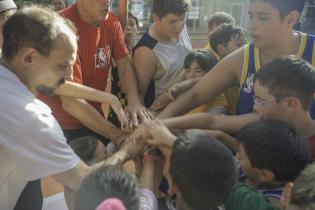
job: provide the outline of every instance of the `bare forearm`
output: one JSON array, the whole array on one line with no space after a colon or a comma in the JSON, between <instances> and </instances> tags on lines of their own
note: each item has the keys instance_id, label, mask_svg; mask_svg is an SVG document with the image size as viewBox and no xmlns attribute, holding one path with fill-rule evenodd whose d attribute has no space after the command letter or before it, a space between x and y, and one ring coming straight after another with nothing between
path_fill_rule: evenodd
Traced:
<instances>
[{"instance_id":1,"label":"bare forearm","mask_svg":"<svg viewBox=\"0 0 315 210\"><path fill-rule=\"evenodd\" d=\"M118 66L119 70L119 76L121 83L122 88L127 95L128 99L128 101L132 101L139 100L138 88L137 81L134 71L131 66L130 62L124 66L121 64ZM128 58L123 58L126 59L130 59Z\"/></svg>"},{"instance_id":2,"label":"bare forearm","mask_svg":"<svg viewBox=\"0 0 315 210\"><path fill-rule=\"evenodd\" d=\"M89 128L95 132L114 141L114 144L116 140L119 139L120 135L122 134L120 130L115 126L106 120L105 119L98 111L96 111L94 107L84 100L67 97L61 97L63 105L64 110L77 119L85 126Z\"/></svg>"},{"instance_id":3,"label":"bare forearm","mask_svg":"<svg viewBox=\"0 0 315 210\"><path fill-rule=\"evenodd\" d=\"M158 118L163 119L184 114L201 104L198 100L198 99L195 93L192 89L190 89L178 97L176 100L172 102L159 114ZM189 100L189 104L188 102Z\"/></svg>"},{"instance_id":4,"label":"bare forearm","mask_svg":"<svg viewBox=\"0 0 315 210\"><path fill-rule=\"evenodd\" d=\"M165 119L162 120L163 124L170 129L190 129L194 128L199 129L211 129L211 125L213 121L213 114L201 113L199 114L198 114L183 116Z\"/></svg>"},{"instance_id":5,"label":"bare forearm","mask_svg":"<svg viewBox=\"0 0 315 210\"><path fill-rule=\"evenodd\" d=\"M153 192L155 188L154 184L155 180L155 160L149 159L145 160L144 159L144 164L142 172L140 179L140 185L143 189L144 188L148 189Z\"/></svg>"},{"instance_id":6,"label":"bare forearm","mask_svg":"<svg viewBox=\"0 0 315 210\"><path fill-rule=\"evenodd\" d=\"M176 97L180 95L186 91L187 90L194 86L200 79L201 78L193 78L195 79L186 80L175 85L176 87L174 91L172 91L173 96Z\"/></svg>"},{"instance_id":7,"label":"bare forearm","mask_svg":"<svg viewBox=\"0 0 315 210\"><path fill-rule=\"evenodd\" d=\"M67 82L58 88L54 93L60 96L67 96L71 97L84 99L86 100L98 102L103 103L105 102L110 103L115 99L115 96L111 94L100 91L93 88L76 83L67 81Z\"/></svg>"},{"instance_id":8,"label":"bare forearm","mask_svg":"<svg viewBox=\"0 0 315 210\"><path fill-rule=\"evenodd\" d=\"M234 151L237 151L238 147L237 143L237 139L236 139L233 137L229 135L224 132L218 130L212 131L203 131L210 135L212 135L214 136L224 144Z\"/></svg>"}]
</instances>

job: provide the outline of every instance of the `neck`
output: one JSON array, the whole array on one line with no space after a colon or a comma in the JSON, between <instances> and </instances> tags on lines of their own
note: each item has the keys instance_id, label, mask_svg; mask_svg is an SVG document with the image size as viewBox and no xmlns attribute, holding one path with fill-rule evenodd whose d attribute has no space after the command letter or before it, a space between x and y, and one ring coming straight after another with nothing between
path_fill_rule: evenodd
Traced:
<instances>
[{"instance_id":1,"label":"neck","mask_svg":"<svg viewBox=\"0 0 315 210\"><path fill-rule=\"evenodd\" d=\"M271 46L268 47L264 49L260 49L261 58L261 64L262 66L270 62L275 59L285 55L297 54L300 44L300 40L298 34L294 33L294 31L287 36L288 37L283 37Z\"/></svg>"},{"instance_id":2,"label":"neck","mask_svg":"<svg viewBox=\"0 0 315 210\"><path fill-rule=\"evenodd\" d=\"M126 39L125 42L127 47L130 52L134 46L135 42L135 41L130 40Z\"/></svg>"},{"instance_id":3,"label":"neck","mask_svg":"<svg viewBox=\"0 0 315 210\"><path fill-rule=\"evenodd\" d=\"M315 121L311 119L310 115L309 115L308 111L304 111L304 113L302 114L296 114L296 116L294 120L293 121L292 125L299 134L303 137L308 139L308 138L312 137L315 133ZM301 117L298 117L299 116Z\"/></svg>"},{"instance_id":4,"label":"neck","mask_svg":"<svg viewBox=\"0 0 315 210\"><path fill-rule=\"evenodd\" d=\"M77 0L76 7L76 9L81 19L85 22L89 24L94 26L98 26L99 24L99 20L96 20L89 12L84 5L84 2L81 0Z\"/></svg>"}]
</instances>

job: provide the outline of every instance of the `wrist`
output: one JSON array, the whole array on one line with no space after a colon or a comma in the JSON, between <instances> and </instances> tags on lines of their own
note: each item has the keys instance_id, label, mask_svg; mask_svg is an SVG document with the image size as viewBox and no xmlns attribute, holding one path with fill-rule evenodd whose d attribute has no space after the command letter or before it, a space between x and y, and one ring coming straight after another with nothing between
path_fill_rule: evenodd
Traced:
<instances>
[{"instance_id":1,"label":"wrist","mask_svg":"<svg viewBox=\"0 0 315 210\"><path fill-rule=\"evenodd\" d=\"M144 155L143 160L143 165L146 163L152 163L150 164L155 163L157 162L157 157L156 157L152 155Z\"/></svg>"},{"instance_id":2,"label":"wrist","mask_svg":"<svg viewBox=\"0 0 315 210\"><path fill-rule=\"evenodd\" d=\"M172 87L171 89L168 89L167 94L168 92L168 96L171 101L174 101L176 99L173 92L173 91Z\"/></svg>"}]
</instances>

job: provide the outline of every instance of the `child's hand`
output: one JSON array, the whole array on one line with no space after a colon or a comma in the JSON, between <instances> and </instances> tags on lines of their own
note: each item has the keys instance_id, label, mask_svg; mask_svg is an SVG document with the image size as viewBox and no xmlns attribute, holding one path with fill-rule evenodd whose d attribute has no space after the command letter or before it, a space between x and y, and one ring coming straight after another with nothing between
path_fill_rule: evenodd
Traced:
<instances>
[{"instance_id":1,"label":"child's hand","mask_svg":"<svg viewBox=\"0 0 315 210\"><path fill-rule=\"evenodd\" d=\"M156 112L160 111L168 105L172 100L172 98L171 98L169 93L167 92L164 93L160 95L155 99L153 103L150 107L150 110L152 110L152 112Z\"/></svg>"},{"instance_id":2,"label":"child's hand","mask_svg":"<svg viewBox=\"0 0 315 210\"><path fill-rule=\"evenodd\" d=\"M161 121L156 119L146 123L147 127L147 131L150 135L151 136L147 139L147 143L153 146L158 146L156 147L163 146L171 146L174 140L175 141L176 140L176 136L173 135Z\"/></svg>"}]
</instances>

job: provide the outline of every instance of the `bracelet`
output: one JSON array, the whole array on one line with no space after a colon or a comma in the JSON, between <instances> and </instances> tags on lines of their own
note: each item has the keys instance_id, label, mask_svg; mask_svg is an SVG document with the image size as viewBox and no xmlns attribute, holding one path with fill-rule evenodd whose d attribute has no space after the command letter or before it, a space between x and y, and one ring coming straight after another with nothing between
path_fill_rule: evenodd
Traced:
<instances>
[{"instance_id":1,"label":"bracelet","mask_svg":"<svg viewBox=\"0 0 315 210\"><path fill-rule=\"evenodd\" d=\"M157 159L155 156L149 155L144 155L143 160L143 166L146 160L154 160L156 163Z\"/></svg>"}]
</instances>

